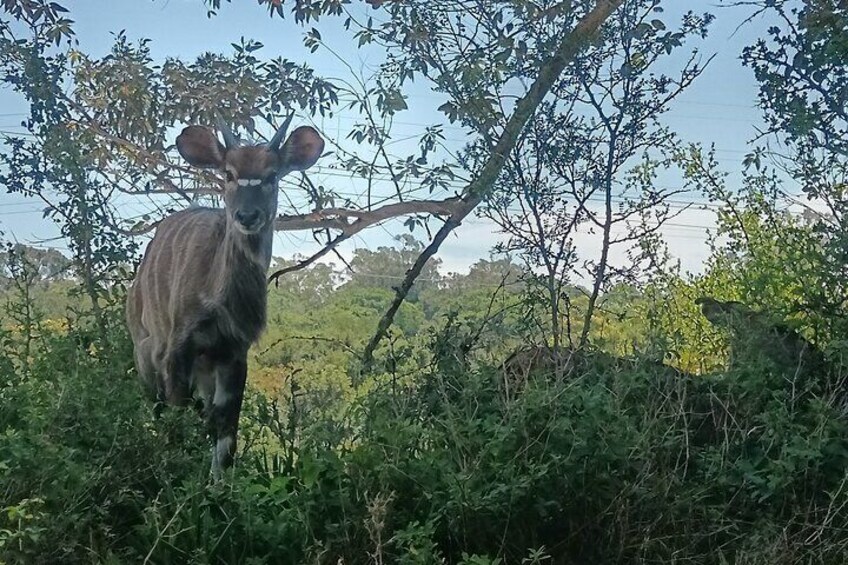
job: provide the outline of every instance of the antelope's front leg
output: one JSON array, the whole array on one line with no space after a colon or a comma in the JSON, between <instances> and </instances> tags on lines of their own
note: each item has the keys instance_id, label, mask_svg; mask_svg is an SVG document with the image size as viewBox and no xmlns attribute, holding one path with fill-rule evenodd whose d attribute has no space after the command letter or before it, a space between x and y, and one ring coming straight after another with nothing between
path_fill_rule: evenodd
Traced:
<instances>
[{"instance_id":1,"label":"antelope's front leg","mask_svg":"<svg viewBox=\"0 0 848 565\"><path fill-rule=\"evenodd\" d=\"M239 418L242 405L247 374L247 363L245 354L218 365L215 370L215 390L208 416L208 424L213 443L211 472L214 478L220 478L224 470L232 465L235 453Z\"/></svg>"}]
</instances>

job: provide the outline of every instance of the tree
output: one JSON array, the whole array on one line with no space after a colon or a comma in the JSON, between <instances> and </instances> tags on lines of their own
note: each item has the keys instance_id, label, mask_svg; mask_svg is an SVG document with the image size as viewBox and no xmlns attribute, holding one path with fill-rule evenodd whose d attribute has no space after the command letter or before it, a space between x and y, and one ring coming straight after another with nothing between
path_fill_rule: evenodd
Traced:
<instances>
[{"instance_id":1,"label":"tree","mask_svg":"<svg viewBox=\"0 0 848 565\"><path fill-rule=\"evenodd\" d=\"M772 133L780 134L797 148L799 157L803 157L802 151L822 150L844 156L848 155L848 141L845 134L848 127L848 111L845 104L845 97L848 90L848 69L844 63L848 54L848 13L843 2L839 0L805 0L799 2L773 1L756 3L761 11L773 13L783 25L770 27L766 38L761 39L743 51L743 63L752 68L760 85L760 101Z\"/></svg>"},{"instance_id":2,"label":"tree","mask_svg":"<svg viewBox=\"0 0 848 565\"><path fill-rule=\"evenodd\" d=\"M678 29L670 30L656 16L663 12L658 1L627 1L604 30L603 38L570 64L549 101L544 102L509 159L496 189L484 211L510 236L501 250L520 254L529 269L540 273L531 279L545 296L549 314L548 334L556 349L563 341L585 347L601 294L615 278L632 281L650 258L640 249L681 208L672 208L669 200L684 190L657 187L658 172L681 163L677 136L659 121L671 102L700 75L705 66L699 62L697 49L684 59L674 76L656 71L688 39L705 36L713 16L685 13ZM571 320L569 285L584 273L591 282L587 303L578 324ZM578 230L597 230L602 239L598 259L586 261L573 241ZM632 251L629 264L611 266L610 249L622 245Z\"/></svg>"},{"instance_id":3,"label":"tree","mask_svg":"<svg viewBox=\"0 0 848 565\"><path fill-rule=\"evenodd\" d=\"M7 282L11 277L11 272L20 261L20 257L25 256L28 262L33 266L35 278L32 282L40 282L45 283L67 278L71 275L71 261L56 249L43 249L23 244L13 244L5 251L0 252L0 289L7 287Z\"/></svg>"},{"instance_id":4,"label":"tree","mask_svg":"<svg viewBox=\"0 0 848 565\"><path fill-rule=\"evenodd\" d=\"M848 14L843 3L836 0L805 0L797 2L781 0L750 3L755 11L751 18L764 13L781 23L769 28L768 35L743 50L742 62L753 70L759 85L759 100L768 128L760 138L771 144L776 141L780 149L758 148L745 158L746 173L740 194L727 188L712 157L704 155L692 162L712 198L721 203L719 232L730 238L726 247L712 259L711 270L729 272L742 301L772 309L806 326L819 345L834 341L846 330L843 322L848 293L845 287L848 244L846 187L848 183L848 118L845 107L848 79L845 63L848 52ZM806 208L800 216L786 206L786 202Z\"/></svg>"},{"instance_id":5,"label":"tree","mask_svg":"<svg viewBox=\"0 0 848 565\"><path fill-rule=\"evenodd\" d=\"M77 273L81 280L81 292L86 296L101 338L105 344L108 321L102 309L116 303L112 288L122 277L121 267L136 246L114 230L115 214L109 200L113 189L99 174L96 152L96 140L90 133L73 127L74 103L64 95L69 59L68 52L50 50L72 36L69 20L61 15L68 11L58 4L35 1L5 2L2 8L28 27L31 39L16 39L9 22L0 22L0 66L4 74L3 81L25 97L30 105L30 115L25 122L31 137L16 136L6 137L7 150L0 155L0 162L8 168L0 174L0 182L8 191L39 199L46 205L44 215L53 219L59 224L62 235L68 239Z\"/></svg>"},{"instance_id":6,"label":"tree","mask_svg":"<svg viewBox=\"0 0 848 565\"><path fill-rule=\"evenodd\" d=\"M350 272L350 279L342 286L347 287L357 287L364 286L382 288L391 290L402 280L409 266L421 252L423 245L408 234L404 234L396 238L401 247L380 247L375 251L364 249L357 249L349 263ZM416 302L421 292L439 288L441 280L439 269L441 261L434 259L426 265L408 298L411 302Z\"/></svg>"}]
</instances>

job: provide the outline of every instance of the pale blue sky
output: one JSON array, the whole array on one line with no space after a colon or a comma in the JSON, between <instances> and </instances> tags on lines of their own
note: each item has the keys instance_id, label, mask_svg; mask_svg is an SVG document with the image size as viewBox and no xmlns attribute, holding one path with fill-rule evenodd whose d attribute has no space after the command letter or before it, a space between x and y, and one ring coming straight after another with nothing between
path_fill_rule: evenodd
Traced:
<instances>
[{"instance_id":1,"label":"pale blue sky","mask_svg":"<svg viewBox=\"0 0 848 565\"><path fill-rule=\"evenodd\" d=\"M229 51L229 45L243 36L266 44L261 54L309 62L321 76L351 78L345 64L364 74L381 59L378 50L357 50L352 36L342 33L337 19L329 18L317 26L325 40L346 59L344 63L325 53L310 54L301 42L305 30L289 20L270 19L264 10L251 1L223 5L219 15L208 20L202 0L91 0L69 3L82 50L96 56L109 51L113 33L125 28L129 39L150 38L154 58L177 57L188 60L205 51ZM742 48L756 39L769 22L756 21L735 33L736 27L747 14L746 9L721 7L703 1L701 9L718 15L708 39L700 44L703 55L717 55L702 77L676 101L662 121L678 131L683 140L716 145L718 159L737 180L741 162L762 121L756 105L756 86L751 72L738 61ZM462 270L477 259L486 256L498 237L490 223L480 219L470 219L443 245L440 256L448 270ZM687 210L664 231L673 253L682 259L685 268L696 270L706 254L704 227L714 223L709 211ZM0 194L0 229L24 242L55 236L57 230L41 217L36 205L14 195ZM443 117L434 109L442 102L420 86L413 93L409 111L397 116L396 140L421 130L420 124L440 123ZM26 109L21 100L5 89L0 92L0 132L20 131L18 125ZM343 250L348 255L355 246L373 248L390 243L392 234L404 231L398 221L366 232ZM279 235L275 249L278 255L306 254L318 248L307 233ZM337 187L340 192L356 192L358 186L349 180L323 170L315 174L318 181ZM338 135L340 123L352 117L341 114L334 119L316 123L329 139ZM580 237L580 246L590 257L597 247L596 238L587 234ZM448 127L445 135L459 142L462 131ZM128 215L143 211L143 205L128 204ZM696 4L680 1L679 7ZM62 248L61 241L48 243Z\"/></svg>"}]
</instances>

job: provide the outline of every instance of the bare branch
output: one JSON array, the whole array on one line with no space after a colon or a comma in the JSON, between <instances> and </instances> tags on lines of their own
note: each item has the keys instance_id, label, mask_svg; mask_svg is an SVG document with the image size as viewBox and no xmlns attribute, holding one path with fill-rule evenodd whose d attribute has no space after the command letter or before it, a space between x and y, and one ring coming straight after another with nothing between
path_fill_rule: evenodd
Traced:
<instances>
[{"instance_id":1,"label":"bare branch","mask_svg":"<svg viewBox=\"0 0 848 565\"><path fill-rule=\"evenodd\" d=\"M333 229L342 230L340 234L329 242L320 250L311 256L295 264L279 270L269 276L268 282L276 282L281 276L307 267L365 228L386 220L406 215L427 214L452 217L460 209L461 201L457 197L436 201L429 200L401 202L390 204L371 210L354 210L339 208L330 208L301 215L279 215L274 228L279 231L292 231L310 229Z\"/></svg>"},{"instance_id":2,"label":"bare branch","mask_svg":"<svg viewBox=\"0 0 848 565\"><path fill-rule=\"evenodd\" d=\"M405 215L426 214L442 216L450 216L458 210L460 199L455 197L442 200L423 200L400 202L389 204L370 210L359 210L343 208L328 208L305 214L293 215L279 215L275 223L275 231L294 231L312 229L336 229L340 230L349 237L370 226L383 221Z\"/></svg>"},{"instance_id":3,"label":"bare branch","mask_svg":"<svg viewBox=\"0 0 848 565\"><path fill-rule=\"evenodd\" d=\"M149 163L157 163L173 169L194 174L199 174L194 170L190 170L171 163L161 155L156 155L134 143L111 134L102 127L98 121L89 114L83 106L68 96L64 96L66 102L81 115L84 120L76 123L88 128L94 133L108 142L123 148L131 153L144 157ZM157 180L168 186L173 192L178 194L187 201L191 202L191 196L163 175L157 175Z\"/></svg>"},{"instance_id":4,"label":"bare branch","mask_svg":"<svg viewBox=\"0 0 848 565\"><path fill-rule=\"evenodd\" d=\"M311 256L293 265L280 269L276 271L268 277L268 283L273 282L278 285L280 276L306 268L335 248L350 237L343 233L328 243L320 250Z\"/></svg>"}]
</instances>

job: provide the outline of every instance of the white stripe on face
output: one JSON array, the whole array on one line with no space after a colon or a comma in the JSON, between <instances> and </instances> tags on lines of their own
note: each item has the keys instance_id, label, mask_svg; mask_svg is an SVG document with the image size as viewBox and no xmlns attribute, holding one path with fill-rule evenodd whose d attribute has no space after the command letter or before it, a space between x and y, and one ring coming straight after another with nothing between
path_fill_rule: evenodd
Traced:
<instances>
[{"instance_id":1,"label":"white stripe on face","mask_svg":"<svg viewBox=\"0 0 848 565\"><path fill-rule=\"evenodd\" d=\"M260 179L239 179L237 184L241 187L250 187L259 186L264 182Z\"/></svg>"}]
</instances>

